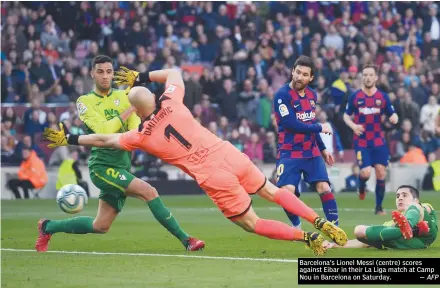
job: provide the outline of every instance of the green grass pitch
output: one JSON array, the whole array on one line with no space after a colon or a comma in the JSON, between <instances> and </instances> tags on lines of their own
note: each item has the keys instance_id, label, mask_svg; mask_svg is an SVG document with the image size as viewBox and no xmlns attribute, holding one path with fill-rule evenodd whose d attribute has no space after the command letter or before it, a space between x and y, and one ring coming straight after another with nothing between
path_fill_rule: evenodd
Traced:
<instances>
[{"instance_id":1,"label":"green grass pitch","mask_svg":"<svg viewBox=\"0 0 440 288\"><path fill-rule=\"evenodd\" d=\"M128 199L124 209L106 235L81 235L55 234L48 249L55 253L42 253L16 250L32 250L37 236L37 222L39 218L60 219L71 216L62 212L53 200L2 201L1 257L2 287L205 287L297 287L297 262L276 262L269 259L280 259L295 260L302 257L314 257L311 251L305 249L304 244L270 240L245 232L224 218L207 196L171 196L162 198L186 231L207 243L204 252L185 252L181 244L156 222L145 204L135 199ZM391 216L373 216L374 195L370 194L361 202L354 193L336 195L340 212L340 225L352 239L355 224L381 224ZM373 249L346 249L330 250L325 257L370 257L375 258L412 257L440 257L440 238L431 248L420 251L381 251ZM287 223L287 218L281 209L255 196L254 207L260 217L280 220ZM318 195L310 193L300 197L311 207L320 209L321 205ZM438 206L440 193L422 193L422 201ZM97 208L97 200L93 199L80 215L94 216ZM388 211L395 207L393 193L388 193L384 205ZM213 256L210 258L197 258L179 257L175 255ZM303 230L313 231L311 225L303 222ZM80 254L59 253L55 251L74 251L85 252ZM259 258L244 260L235 258ZM12 251L3 249L17 249ZM321 208L319 214L323 215Z\"/></svg>"}]
</instances>

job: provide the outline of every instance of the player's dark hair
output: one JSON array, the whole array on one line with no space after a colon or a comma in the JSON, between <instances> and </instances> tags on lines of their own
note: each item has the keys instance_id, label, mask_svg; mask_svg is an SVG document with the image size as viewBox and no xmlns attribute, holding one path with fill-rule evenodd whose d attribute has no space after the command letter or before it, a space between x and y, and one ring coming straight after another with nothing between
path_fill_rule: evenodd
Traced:
<instances>
[{"instance_id":1,"label":"player's dark hair","mask_svg":"<svg viewBox=\"0 0 440 288\"><path fill-rule=\"evenodd\" d=\"M94 66L97 64L107 63L111 63L113 62L111 58L109 56L105 55L99 55L95 57L94 57L92 61L92 69L96 67Z\"/></svg>"},{"instance_id":2,"label":"player's dark hair","mask_svg":"<svg viewBox=\"0 0 440 288\"><path fill-rule=\"evenodd\" d=\"M293 69L294 69L298 66L302 66L309 67L311 70L311 76L314 76L315 67L313 61L310 57L303 55L302 55L295 61Z\"/></svg>"},{"instance_id":3,"label":"player's dark hair","mask_svg":"<svg viewBox=\"0 0 440 288\"><path fill-rule=\"evenodd\" d=\"M407 188L409 190L413 197L419 199L419 194L420 194L418 190L414 187L410 185L403 185L399 186L397 190L399 190L403 188Z\"/></svg>"},{"instance_id":4,"label":"player's dark hair","mask_svg":"<svg viewBox=\"0 0 440 288\"><path fill-rule=\"evenodd\" d=\"M376 76L377 75L379 70L377 66L374 64L369 63L369 64L364 65L362 68L362 73L365 69L370 68L372 68L375 72Z\"/></svg>"}]
</instances>

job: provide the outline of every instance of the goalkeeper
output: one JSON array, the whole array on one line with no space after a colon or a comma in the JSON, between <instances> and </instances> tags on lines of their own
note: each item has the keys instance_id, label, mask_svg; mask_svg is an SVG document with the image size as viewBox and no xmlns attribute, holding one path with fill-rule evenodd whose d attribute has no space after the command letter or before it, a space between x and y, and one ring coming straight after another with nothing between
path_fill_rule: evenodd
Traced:
<instances>
[{"instance_id":1,"label":"goalkeeper","mask_svg":"<svg viewBox=\"0 0 440 288\"><path fill-rule=\"evenodd\" d=\"M354 233L357 239L350 240L343 246L325 241L323 244L324 248L362 248L375 247L379 249L385 249L385 248L406 250L413 249L423 249L428 247L435 241L438 232L437 219L434 209L429 203L419 203L419 191L414 187L407 185L403 185L398 188L396 192L396 201L397 211L392 211L392 216L393 220L386 222L380 226L369 226L359 225L355 227Z\"/></svg>"},{"instance_id":2,"label":"goalkeeper","mask_svg":"<svg viewBox=\"0 0 440 288\"><path fill-rule=\"evenodd\" d=\"M146 202L156 220L180 241L187 250L196 251L204 248L204 242L190 236L182 230L175 218L161 200L155 188L129 173L131 162L131 153L125 151L105 148L93 148L88 163L91 179L95 186L100 189L98 212L96 218L83 216L59 220L53 220L41 219L38 223L39 235L35 246L37 251L42 252L47 251L49 241L54 233L62 232L71 234L106 233L123 207L127 196L135 197ZM112 59L107 56L101 55L93 58L91 75L95 83L95 89L89 93L78 98L77 103L77 108L80 119L84 122L88 134L99 133L103 134L120 133L137 128L141 122L128 101L127 91L112 89L113 71Z\"/></svg>"}]
</instances>

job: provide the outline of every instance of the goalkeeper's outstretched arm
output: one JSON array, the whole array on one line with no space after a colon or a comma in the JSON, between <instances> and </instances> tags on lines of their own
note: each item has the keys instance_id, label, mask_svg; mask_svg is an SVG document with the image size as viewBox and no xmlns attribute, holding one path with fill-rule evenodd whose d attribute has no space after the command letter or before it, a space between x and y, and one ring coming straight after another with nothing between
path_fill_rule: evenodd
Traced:
<instances>
[{"instance_id":1,"label":"goalkeeper's outstretched arm","mask_svg":"<svg viewBox=\"0 0 440 288\"><path fill-rule=\"evenodd\" d=\"M87 146L105 148L109 148L120 149L125 150L121 146L119 140L122 134L91 134L89 135L82 135L75 137L69 136L66 142L70 145L74 145Z\"/></svg>"}]
</instances>

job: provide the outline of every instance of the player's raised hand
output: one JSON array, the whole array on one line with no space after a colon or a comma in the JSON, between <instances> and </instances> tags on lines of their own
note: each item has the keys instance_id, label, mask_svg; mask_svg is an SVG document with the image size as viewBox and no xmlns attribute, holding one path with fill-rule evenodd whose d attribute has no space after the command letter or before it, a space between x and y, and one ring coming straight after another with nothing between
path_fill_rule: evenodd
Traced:
<instances>
[{"instance_id":1,"label":"player's raised hand","mask_svg":"<svg viewBox=\"0 0 440 288\"><path fill-rule=\"evenodd\" d=\"M395 113L389 117L390 124L391 123L394 125L398 123L398 115Z\"/></svg>"},{"instance_id":2,"label":"player's raised hand","mask_svg":"<svg viewBox=\"0 0 440 288\"><path fill-rule=\"evenodd\" d=\"M354 125L353 128L352 127L354 133L358 136L362 135L365 130L363 126L361 125Z\"/></svg>"},{"instance_id":3,"label":"player's raised hand","mask_svg":"<svg viewBox=\"0 0 440 288\"><path fill-rule=\"evenodd\" d=\"M44 132L43 133L43 139L53 143L48 145L49 148L55 148L60 146L64 146L68 145L67 141L67 137L66 135L70 134L66 127L61 122L60 125L59 123L60 131L50 128L45 128Z\"/></svg>"},{"instance_id":4,"label":"player's raised hand","mask_svg":"<svg viewBox=\"0 0 440 288\"><path fill-rule=\"evenodd\" d=\"M139 72L132 70L129 69L121 65L120 70L119 70L115 72L115 75L113 79L115 84L119 86L120 85L128 85L130 89L135 83L138 77L139 73Z\"/></svg>"}]
</instances>

